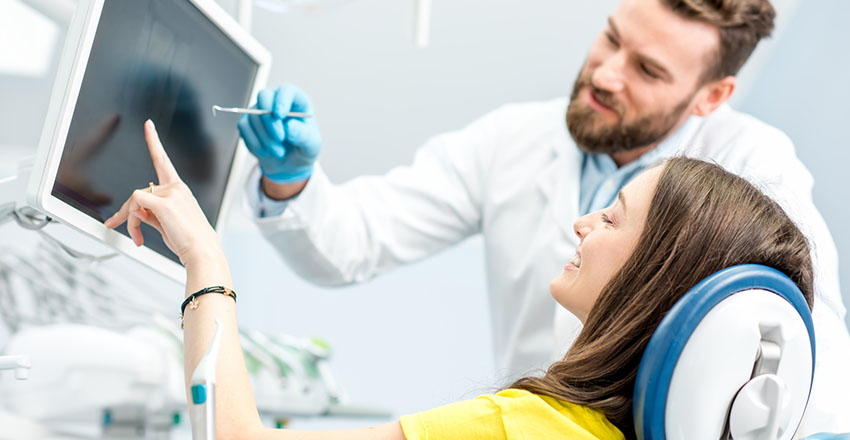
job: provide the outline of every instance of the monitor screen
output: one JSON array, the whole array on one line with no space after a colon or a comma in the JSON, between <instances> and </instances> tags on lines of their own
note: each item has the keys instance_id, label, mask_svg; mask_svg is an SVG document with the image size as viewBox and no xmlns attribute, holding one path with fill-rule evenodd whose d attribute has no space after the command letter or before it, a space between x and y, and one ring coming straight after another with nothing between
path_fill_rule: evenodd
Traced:
<instances>
[{"instance_id":1,"label":"monitor screen","mask_svg":"<svg viewBox=\"0 0 850 440\"><path fill-rule=\"evenodd\" d=\"M143 122L149 118L155 123L163 144L178 172L192 191L211 224L216 225L238 141L235 114L212 115L211 105L248 106L258 67L257 62L249 56L188 0L105 0L51 195L102 222L118 210L134 189L144 188L156 179L143 134ZM169 251L155 230L142 224L145 246L179 263L177 257ZM126 227L118 230L126 236Z\"/></svg>"}]
</instances>

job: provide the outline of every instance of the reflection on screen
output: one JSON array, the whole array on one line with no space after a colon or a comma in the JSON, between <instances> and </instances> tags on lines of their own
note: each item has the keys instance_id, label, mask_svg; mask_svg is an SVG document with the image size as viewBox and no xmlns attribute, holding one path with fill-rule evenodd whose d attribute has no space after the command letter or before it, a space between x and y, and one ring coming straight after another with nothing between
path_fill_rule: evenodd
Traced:
<instances>
[{"instance_id":1,"label":"reflection on screen","mask_svg":"<svg viewBox=\"0 0 850 440\"><path fill-rule=\"evenodd\" d=\"M180 175L191 189L211 224L216 224L238 139L236 115L220 114L213 119L210 109L213 104L228 106L247 106L258 65L187 0L107 0L104 6L79 94L52 194L95 219L103 221L117 211L133 190L147 187L148 182L157 182L144 139L143 124L148 118L153 119L166 150ZM176 261L177 257L170 252L156 231L143 224L142 230L146 246ZM126 235L126 229L122 227L118 231Z\"/></svg>"}]
</instances>

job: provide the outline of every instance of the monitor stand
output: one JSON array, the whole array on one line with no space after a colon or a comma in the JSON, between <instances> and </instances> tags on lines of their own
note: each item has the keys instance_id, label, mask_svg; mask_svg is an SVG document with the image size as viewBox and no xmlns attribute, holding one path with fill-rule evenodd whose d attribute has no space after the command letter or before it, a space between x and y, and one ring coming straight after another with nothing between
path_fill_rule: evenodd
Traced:
<instances>
[{"instance_id":1,"label":"monitor stand","mask_svg":"<svg viewBox=\"0 0 850 440\"><path fill-rule=\"evenodd\" d=\"M34 161L34 157L26 157L18 162L18 172L14 175L0 179L0 226L11 220L15 220L21 228L41 233L44 238L61 248L65 253L75 258L90 261L100 261L112 258L118 255L116 251L106 245L91 239L86 235L68 226L33 207L27 200L26 191ZM51 229L59 235L47 234L42 230L48 225L54 225ZM63 225L56 229L55 225Z\"/></svg>"},{"instance_id":2,"label":"monitor stand","mask_svg":"<svg viewBox=\"0 0 850 440\"><path fill-rule=\"evenodd\" d=\"M16 211L29 206L26 202L26 189L34 160L34 156L30 156L19 160L16 174L0 179L0 226L6 222L13 219Z\"/></svg>"}]
</instances>

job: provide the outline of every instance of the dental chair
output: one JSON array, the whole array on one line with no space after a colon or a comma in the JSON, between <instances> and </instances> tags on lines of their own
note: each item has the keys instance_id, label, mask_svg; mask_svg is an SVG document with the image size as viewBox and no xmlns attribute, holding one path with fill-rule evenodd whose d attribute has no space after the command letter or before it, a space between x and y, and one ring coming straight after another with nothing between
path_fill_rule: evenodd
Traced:
<instances>
[{"instance_id":1,"label":"dental chair","mask_svg":"<svg viewBox=\"0 0 850 440\"><path fill-rule=\"evenodd\" d=\"M812 383L815 361L815 335L810 311L798 287L786 276L777 270L759 265L740 265L724 269L703 280L684 295L664 318L654 333L644 353L637 375L633 403L633 415L637 438L642 440L687 439L784 440L794 438L808 401ZM850 434L816 434L809 439L850 439Z\"/></svg>"}]
</instances>

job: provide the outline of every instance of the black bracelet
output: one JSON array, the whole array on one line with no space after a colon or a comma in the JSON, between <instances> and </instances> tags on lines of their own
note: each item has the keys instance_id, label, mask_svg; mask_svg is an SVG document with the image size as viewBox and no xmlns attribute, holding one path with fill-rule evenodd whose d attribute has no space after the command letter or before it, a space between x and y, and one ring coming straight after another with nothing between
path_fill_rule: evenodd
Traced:
<instances>
[{"instance_id":1,"label":"black bracelet","mask_svg":"<svg viewBox=\"0 0 850 440\"><path fill-rule=\"evenodd\" d=\"M183 302L181 306L181 312L179 316L181 320L181 328L183 327L182 322L186 307L190 306L191 309L197 309L199 304L196 298L209 293L218 293L232 297L236 302L236 292L223 286L212 286L200 290L188 296Z\"/></svg>"}]
</instances>

